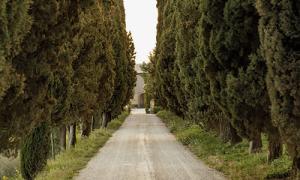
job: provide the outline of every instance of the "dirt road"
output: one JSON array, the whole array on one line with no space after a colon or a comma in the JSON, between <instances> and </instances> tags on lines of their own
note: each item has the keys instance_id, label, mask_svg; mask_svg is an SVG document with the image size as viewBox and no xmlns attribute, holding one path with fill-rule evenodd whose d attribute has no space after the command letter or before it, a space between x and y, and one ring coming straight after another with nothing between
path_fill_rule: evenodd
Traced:
<instances>
[{"instance_id":1,"label":"dirt road","mask_svg":"<svg viewBox=\"0 0 300 180\"><path fill-rule=\"evenodd\" d=\"M224 180L225 178L218 172L209 168L199 160L181 144L177 142L175 138L168 130L158 117L151 115L142 114L141 111L136 111L131 115L129 116L122 126L92 160L88 164L86 168L82 170L76 180L161 180Z\"/></svg>"}]
</instances>

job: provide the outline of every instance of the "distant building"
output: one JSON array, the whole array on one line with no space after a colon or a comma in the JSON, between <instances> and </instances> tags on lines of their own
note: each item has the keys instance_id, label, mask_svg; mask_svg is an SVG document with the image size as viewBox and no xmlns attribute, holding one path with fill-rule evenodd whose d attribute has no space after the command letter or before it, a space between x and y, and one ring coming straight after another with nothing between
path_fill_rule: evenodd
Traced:
<instances>
[{"instance_id":1,"label":"distant building","mask_svg":"<svg viewBox=\"0 0 300 180\"><path fill-rule=\"evenodd\" d=\"M132 106L140 108L144 108L144 93L145 95L144 86L144 81L143 76L142 76L144 72L142 71L141 66L140 64L136 64L135 69L137 73L137 78L136 87L134 89L134 97L131 101Z\"/></svg>"}]
</instances>

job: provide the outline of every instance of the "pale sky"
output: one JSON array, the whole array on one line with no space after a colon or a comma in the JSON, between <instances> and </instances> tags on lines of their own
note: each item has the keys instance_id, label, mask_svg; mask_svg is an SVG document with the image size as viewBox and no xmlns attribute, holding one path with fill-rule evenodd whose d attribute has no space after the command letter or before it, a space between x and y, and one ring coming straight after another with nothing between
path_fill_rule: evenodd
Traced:
<instances>
[{"instance_id":1,"label":"pale sky","mask_svg":"<svg viewBox=\"0 0 300 180\"><path fill-rule=\"evenodd\" d=\"M136 59L136 63L140 64L140 63L148 61L148 57L150 52L155 48L156 40L156 34L157 16L156 0L124 0L125 9L126 13L126 18L127 30L131 32L133 36L136 52L137 54Z\"/></svg>"}]
</instances>

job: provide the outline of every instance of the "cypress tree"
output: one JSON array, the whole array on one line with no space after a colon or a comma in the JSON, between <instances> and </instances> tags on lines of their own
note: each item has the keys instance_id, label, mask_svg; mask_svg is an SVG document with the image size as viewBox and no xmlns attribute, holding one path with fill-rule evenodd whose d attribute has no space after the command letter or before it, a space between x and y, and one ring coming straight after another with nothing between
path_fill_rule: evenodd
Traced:
<instances>
[{"instance_id":1,"label":"cypress tree","mask_svg":"<svg viewBox=\"0 0 300 180\"><path fill-rule=\"evenodd\" d=\"M69 121L73 121L70 117L70 112L71 96L73 91L72 82L73 73L72 62L76 59L78 54L76 50L80 44L76 40L79 34L80 27L79 20L79 15L85 6L81 5L76 1L69 1L63 6L64 8L62 15L65 18L61 20L57 26L62 30L59 32L65 34L64 41L59 49L58 54L58 59L62 62L58 64L59 68L53 74L53 80L50 85L50 91L55 100L55 104L51 112L51 118L52 134L56 137L55 146L56 153L62 151L66 149L66 124L69 124ZM59 126L59 131L55 128Z\"/></svg>"},{"instance_id":2,"label":"cypress tree","mask_svg":"<svg viewBox=\"0 0 300 180\"><path fill-rule=\"evenodd\" d=\"M0 1L0 140L1 144L0 148L0 152L3 152L4 150L14 148L17 144L18 141L16 137L12 137L12 135L15 131L18 124L17 124L9 119L2 113L7 105L15 102L16 98L23 95L24 83L24 76L18 73L12 63L12 59L22 51L21 45L25 37L30 30L31 29L32 19L28 12L31 4L31 0L17 1L8 0Z\"/></svg>"},{"instance_id":3,"label":"cypress tree","mask_svg":"<svg viewBox=\"0 0 300 180\"><path fill-rule=\"evenodd\" d=\"M178 1L176 5L177 7L177 11L176 15L177 19L176 30L177 28L176 37L176 62L180 70L179 72L179 76L184 85L183 88L189 102L193 101L193 95L196 93L195 88L195 83L196 71L199 69L192 69L197 57L196 50L197 48L195 40L196 40L196 27L200 18L199 4L199 0L185 0L183 1Z\"/></svg>"},{"instance_id":4,"label":"cypress tree","mask_svg":"<svg viewBox=\"0 0 300 180\"><path fill-rule=\"evenodd\" d=\"M205 128L211 130L219 131L219 120L221 116L220 114L221 110L217 111L217 109L213 103L210 96L210 91L209 82L205 75L203 63L203 58L201 55L200 46L201 48L201 41L199 36L203 34L199 33L201 29L200 25L202 16L200 8L201 1L197 0L191 1L179 1L177 4L178 8L177 13L178 18L177 27L176 50L176 63L179 68L180 79L182 84L184 95L181 95L181 98L184 98L187 103L188 101L188 106L186 110L186 118L194 121Z\"/></svg>"},{"instance_id":5,"label":"cypress tree","mask_svg":"<svg viewBox=\"0 0 300 180\"><path fill-rule=\"evenodd\" d=\"M126 97L123 103L123 107L127 105L133 97L133 92L136 82L136 76L137 74L135 70L135 63L136 55L135 48L132 37L131 33L129 32L127 35L127 41L126 39L127 46L126 57L127 57L126 76L126 81L127 85L126 88L126 93L125 97Z\"/></svg>"},{"instance_id":6,"label":"cypress tree","mask_svg":"<svg viewBox=\"0 0 300 180\"><path fill-rule=\"evenodd\" d=\"M50 132L49 127L46 123L42 123L42 124L34 129L30 134L26 136L22 145L21 152L21 173L24 179L29 180L30 180L34 179L38 172L41 171L46 164L49 153L50 146Z\"/></svg>"},{"instance_id":7,"label":"cypress tree","mask_svg":"<svg viewBox=\"0 0 300 180\"><path fill-rule=\"evenodd\" d=\"M149 90L148 95L153 94L151 95L155 94L157 100L156 103L165 108L167 108L166 100L165 99L162 95L161 90L160 92L161 86L161 84L159 78L159 73L157 72L159 69L156 64L157 64L157 61L160 48L159 49L160 44L160 40L159 40L163 31L163 20L164 16L163 13L165 9L165 6L167 1L157 1L158 17L157 29L156 40L156 46L155 51L150 54L149 58L150 62L145 67L146 72L151 71L151 67L153 67L153 74L151 74L155 76L149 77L148 83L150 85L147 87L151 88L151 86L150 82L153 81L151 82L156 81L156 86L153 86L153 93L151 93Z\"/></svg>"},{"instance_id":8,"label":"cypress tree","mask_svg":"<svg viewBox=\"0 0 300 180\"><path fill-rule=\"evenodd\" d=\"M259 29L262 55L266 61L268 73L267 76L267 82L268 92L271 102L271 113L273 123L278 127L283 140L287 144L287 148L293 160L293 171L296 178L300 178L300 137L299 133L300 121L300 90L299 86L300 82L300 32L300 2L296 0L287 1L283 0L276 1L269 1L257 0L256 3L257 9L261 17L259 25Z\"/></svg>"},{"instance_id":9,"label":"cypress tree","mask_svg":"<svg viewBox=\"0 0 300 180\"><path fill-rule=\"evenodd\" d=\"M104 117L103 127L106 127L111 120L116 117L122 112L124 107L124 103L126 99L127 92L126 73L126 68L128 65L128 61L126 52L127 42L127 36L125 20L125 13L124 8L123 1L119 1L115 0L110 2L111 6L110 7L110 14L112 22L112 28L110 33L113 34L112 41L112 46L114 51L114 55L116 66L114 70L116 74L115 79L115 84L112 97L108 103L106 107L103 112L105 114Z\"/></svg>"},{"instance_id":10,"label":"cypress tree","mask_svg":"<svg viewBox=\"0 0 300 180\"><path fill-rule=\"evenodd\" d=\"M11 134L8 130L8 138L17 144L23 135L27 134L31 129L41 122L46 121L51 121L53 125L59 124L63 121L69 105L68 100L71 89L70 81L72 73L71 66L73 57L70 45L70 41L77 32L73 26L77 26L79 5L78 1L56 1L34 1L30 6L29 16L34 19L30 30L20 45L20 53L12 58L11 62L16 72L26 79L22 92L22 96L15 92L17 88L11 88L12 92L8 94L3 100L3 106L1 106L1 119L5 120L5 126L11 127Z\"/></svg>"},{"instance_id":11,"label":"cypress tree","mask_svg":"<svg viewBox=\"0 0 300 180\"><path fill-rule=\"evenodd\" d=\"M150 110L150 102L152 99L156 101L157 101L156 95L155 84L155 61L154 59L155 55L155 51L154 51L149 54L149 62L147 63L143 63L141 67L144 73L143 76L143 78L145 82L144 88L145 92L145 104L146 112L149 112Z\"/></svg>"},{"instance_id":12,"label":"cypress tree","mask_svg":"<svg viewBox=\"0 0 300 180\"><path fill-rule=\"evenodd\" d=\"M22 73L26 78L26 85L24 89L24 96L19 99L11 106L7 107L10 111L7 112L9 117L17 121L18 125L24 125L20 135L25 134L32 128L42 123L42 126L34 129L32 134L25 138L25 144L22 149L21 154L22 174L25 179L33 179L37 172L41 170L46 163L49 143L48 137L50 125L57 126L61 125L65 119L68 111L70 94L71 90L72 64L73 57L72 53L71 42L77 32L76 27L78 23L79 5L77 1L34 1L31 7L31 15L34 19L31 30L29 34L22 45L22 52L12 60L18 72Z\"/></svg>"},{"instance_id":13,"label":"cypress tree","mask_svg":"<svg viewBox=\"0 0 300 180\"><path fill-rule=\"evenodd\" d=\"M90 125L92 117L96 112L102 112L108 107L112 107L111 113L113 118L118 115L131 98L135 80L134 61L135 56L134 47L131 36L126 34L123 2L102 0L96 1L61 1L53 0L49 1L37 0L32 2L28 0L22 1L15 1L5 0L0 3L0 96L0 125L1 139L0 153L5 150L16 149L21 139L25 140L22 150L22 174L27 179L32 179L44 164L47 157L36 155L34 149L40 145L46 148L48 133L43 130L53 127L63 127L68 123L72 123L74 128L79 118L83 123L83 135L88 135L90 131ZM41 158L41 164L31 165L37 158ZM40 147L43 155L47 154L49 149ZM65 128L62 128L64 139L61 143L65 144ZM116 67L116 62L120 63ZM37 140L42 141L37 144ZM117 85L115 89L115 80Z\"/></svg>"},{"instance_id":14,"label":"cypress tree","mask_svg":"<svg viewBox=\"0 0 300 180\"><path fill-rule=\"evenodd\" d=\"M221 135L226 139L232 141L230 142L234 144L241 141L241 138L238 136L235 128L233 128L230 122L231 116L228 110L226 102L226 74L230 69L230 64L227 57L228 53L225 51L224 42L224 38L225 26L223 16L225 6L225 2L220 0L203 0L200 5L201 18L199 24L198 31L199 35L198 39L199 47L199 59L198 63L202 68L207 79L209 83L210 98L207 101L213 109L222 114L225 119L220 119L219 123L221 127L220 130L223 131Z\"/></svg>"},{"instance_id":15,"label":"cypress tree","mask_svg":"<svg viewBox=\"0 0 300 180\"><path fill-rule=\"evenodd\" d=\"M79 40L82 44L79 48L79 54L77 58L73 63L74 75L72 79L73 87L74 91L72 95L73 96L71 104L71 111L74 117L80 119L83 124L82 128L82 136L89 136L91 131L93 115L98 111L103 108L111 96L111 89L114 83L113 79L115 75L113 71L115 64L112 54L112 48L108 33L110 27L106 18L105 14L107 10L106 1L101 1L99 0L87 8L81 15L80 19L81 27Z\"/></svg>"},{"instance_id":16,"label":"cypress tree","mask_svg":"<svg viewBox=\"0 0 300 180\"><path fill-rule=\"evenodd\" d=\"M268 133L270 145L269 144L270 154L269 160L279 157L281 153L281 146L279 132L272 124L270 118L270 113L268 109L269 105L269 99L267 93L265 81L266 68L261 56L257 51L259 47L259 37L257 29L259 17L254 6L254 1L252 0L245 1L235 0L228 0L224 8L224 28L219 32L219 36L224 38L224 44L220 52L215 53L219 61L222 60L228 62L223 70L225 76L224 81L224 96L228 96L224 100L224 104L227 105L227 110L231 116L231 121L241 135L252 141L250 148L251 152L259 151L262 146L261 139L261 132L264 131ZM225 54L228 56L217 56L220 54Z\"/></svg>"},{"instance_id":17,"label":"cypress tree","mask_svg":"<svg viewBox=\"0 0 300 180\"><path fill-rule=\"evenodd\" d=\"M174 73L176 56L175 52L176 46L176 24L177 20L176 13L176 0L169 0L167 1L162 1L157 4L159 16L158 20L157 33L157 45L155 54L156 78L157 94L161 106L174 112L179 115L183 115L183 108L181 108L181 104L178 100L184 97L178 96L179 87L176 88L175 78L179 79L178 74Z\"/></svg>"}]
</instances>

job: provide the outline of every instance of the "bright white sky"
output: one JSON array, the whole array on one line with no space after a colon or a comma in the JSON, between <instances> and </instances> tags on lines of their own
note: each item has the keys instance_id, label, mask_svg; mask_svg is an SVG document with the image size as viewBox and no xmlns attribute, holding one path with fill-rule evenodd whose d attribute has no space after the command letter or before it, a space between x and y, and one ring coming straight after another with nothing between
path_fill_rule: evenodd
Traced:
<instances>
[{"instance_id":1,"label":"bright white sky","mask_svg":"<svg viewBox=\"0 0 300 180\"><path fill-rule=\"evenodd\" d=\"M156 42L156 34L157 16L156 0L124 0L125 9L126 13L126 18L127 30L131 32L133 36L135 47L137 53L136 62L139 64L148 60L149 53L155 48Z\"/></svg>"}]
</instances>

